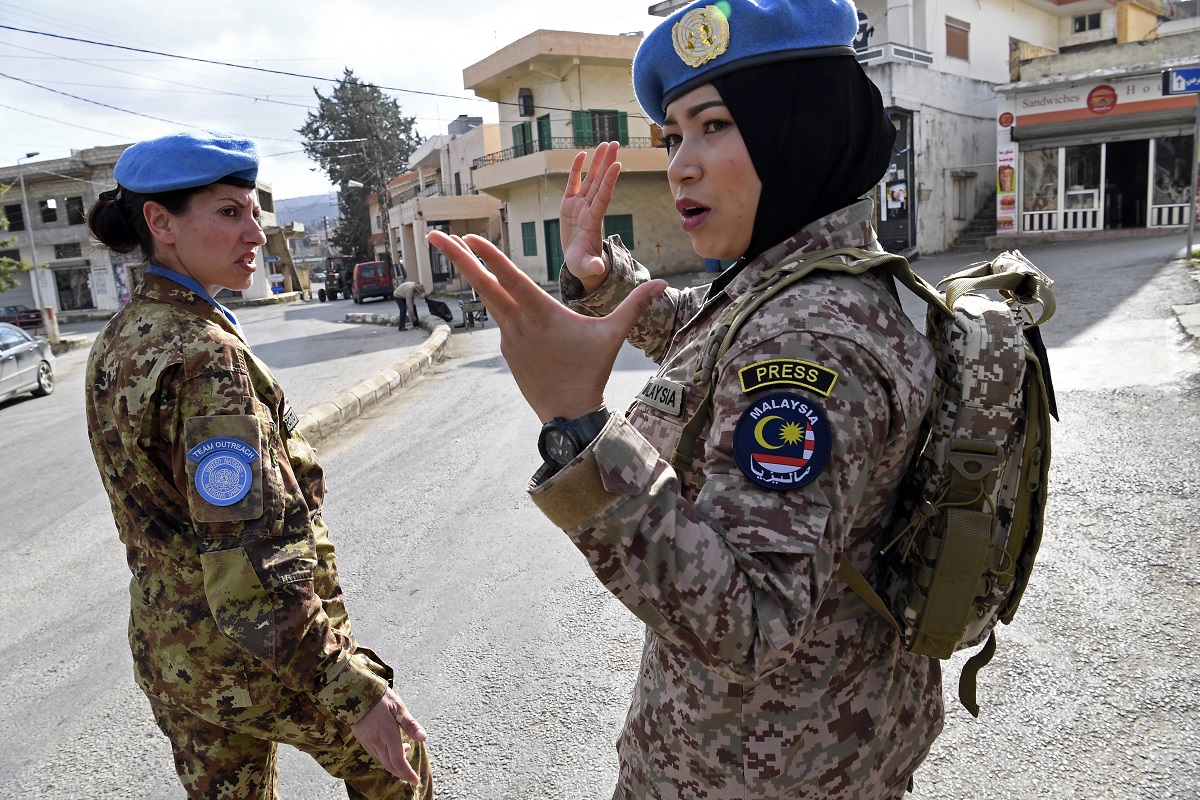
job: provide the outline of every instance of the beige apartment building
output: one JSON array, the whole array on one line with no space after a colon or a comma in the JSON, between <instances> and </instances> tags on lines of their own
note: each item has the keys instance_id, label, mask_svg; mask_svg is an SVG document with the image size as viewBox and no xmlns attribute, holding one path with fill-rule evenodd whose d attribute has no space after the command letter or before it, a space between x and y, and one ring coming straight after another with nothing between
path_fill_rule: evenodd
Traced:
<instances>
[{"instance_id":1,"label":"beige apartment building","mask_svg":"<svg viewBox=\"0 0 1200 800\"><path fill-rule=\"evenodd\" d=\"M500 201L507 252L518 266L540 283L556 283L563 258L560 245L559 209L573 158L579 151L590 151L599 142L613 140L621 143L622 174L605 222L605 235L618 234L637 258L657 274L704 269L703 259L696 255L681 228L666 179L666 152L658 146L660 130L642 115L632 90L631 65L642 34L614 35L538 30L512 43L464 70L464 88L498 104L498 144L472 162L472 185Z\"/></svg>"}]
</instances>

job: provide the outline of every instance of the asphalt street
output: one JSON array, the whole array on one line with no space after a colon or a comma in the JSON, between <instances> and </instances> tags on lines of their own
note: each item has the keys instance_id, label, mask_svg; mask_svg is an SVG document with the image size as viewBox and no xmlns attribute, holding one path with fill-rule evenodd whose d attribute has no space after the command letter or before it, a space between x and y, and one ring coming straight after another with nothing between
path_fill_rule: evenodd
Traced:
<instances>
[{"instance_id":1,"label":"asphalt street","mask_svg":"<svg viewBox=\"0 0 1200 800\"><path fill-rule=\"evenodd\" d=\"M1189 612L1200 598L1200 543L1195 539L1200 480L1200 352L1171 310L1200 300L1200 287L1181 260L1183 236L1049 244L1024 251L1055 280L1060 313L1045 328L1062 417L1055 429L1055 462L1046 538L1030 588L1014 625L1001 629L999 653L980 676L981 718L973 720L954 699L961 656L945 663L948 724L918 776L914 799L1196 798L1200 779L1200 619ZM482 330L454 332L446 357L403 391L368 410L318 447L329 485L326 510L357 635L397 668L397 689L429 731L440 798L608 799L617 767L613 748L636 673L643 628L594 579L581 556L530 504L522 489L536 465L537 421L517 393L499 351L499 333L491 323ZM58 391L50 397L0 403L0 451L8 468L2 490L7 522L0 529L0 641L0 777L0 797L18 799L179 798L167 748L133 682L125 633L127 568L87 445L82 416L82 351L61 357ZM361 379L413 347L394 329L336 321L359 306L344 303L244 310L238 314L279 363L269 362L299 408ZM281 749L281 798L344 798L344 791L305 756ZM652 370L639 353L624 350L609 386L609 405L623 408ZM918 272L935 279L984 254L949 254L915 262ZM306 389L292 381L327 369ZM310 370L302 361L306 351L322 363ZM677 285L712 276L672 276Z\"/></svg>"}]
</instances>

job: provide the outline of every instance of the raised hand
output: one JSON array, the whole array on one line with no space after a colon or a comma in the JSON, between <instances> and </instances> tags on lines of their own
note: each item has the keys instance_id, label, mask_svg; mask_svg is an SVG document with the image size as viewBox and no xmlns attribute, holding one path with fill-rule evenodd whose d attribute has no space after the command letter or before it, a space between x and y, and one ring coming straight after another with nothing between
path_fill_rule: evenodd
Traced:
<instances>
[{"instance_id":1,"label":"raised hand","mask_svg":"<svg viewBox=\"0 0 1200 800\"><path fill-rule=\"evenodd\" d=\"M597 146L585 177L581 174L587 153L579 152L573 161L560 209L560 235L566 268L584 284L585 290L589 293L599 286L606 274L602 248L603 222L622 166L616 160L619 145L615 142L604 142Z\"/></svg>"},{"instance_id":2,"label":"raised hand","mask_svg":"<svg viewBox=\"0 0 1200 800\"><path fill-rule=\"evenodd\" d=\"M602 406L604 389L625 336L667 284L660 280L644 282L605 318L591 318L576 314L544 291L487 239L472 235L463 239L433 230L426 239L448 257L479 294L501 331L501 350L526 401L543 423L555 417L577 418ZM478 262L481 257L487 269Z\"/></svg>"}]
</instances>

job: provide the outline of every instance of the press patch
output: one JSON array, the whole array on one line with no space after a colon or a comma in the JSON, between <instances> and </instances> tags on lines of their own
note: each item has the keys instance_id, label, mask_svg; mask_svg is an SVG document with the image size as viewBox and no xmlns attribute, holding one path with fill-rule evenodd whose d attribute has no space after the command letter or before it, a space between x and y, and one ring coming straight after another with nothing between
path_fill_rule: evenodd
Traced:
<instances>
[{"instance_id":1,"label":"press patch","mask_svg":"<svg viewBox=\"0 0 1200 800\"><path fill-rule=\"evenodd\" d=\"M681 383L657 376L656 376L651 378L639 393L637 400L674 416L680 416L683 410L684 396L686 387Z\"/></svg>"},{"instance_id":2,"label":"press patch","mask_svg":"<svg viewBox=\"0 0 1200 800\"><path fill-rule=\"evenodd\" d=\"M734 453L739 467L746 477L760 487L774 491L785 491L801 487L816 479L825 467L831 450L832 436L823 410L803 396L787 392L774 392L758 399L743 412L735 430Z\"/></svg>"},{"instance_id":3,"label":"press patch","mask_svg":"<svg viewBox=\"0 0 1200 800\"><path fill-rule=\"evenodd\" d=\"M750 365L739 370L739 377L743 393L749 393L771 386L794 386L810 390L827 397L829 396L839 376L837 372L816 364L802 360L781 358L762 361Z\"/></svg>"},{"instance_id":4,"label":"press patch","mask_svg":"<svg viewBox=\"0 0 1200 800\"><path fill-rule=\"evenodd\" d=\"M245 497L252 487L254 477L251 463L260 457L257 451L240 440L228 437L215 437L204 440L188 451L187 457L197 463L194 484L201 497L210 504L222 507L232 505Z\"/></svg>"}]
</instances>

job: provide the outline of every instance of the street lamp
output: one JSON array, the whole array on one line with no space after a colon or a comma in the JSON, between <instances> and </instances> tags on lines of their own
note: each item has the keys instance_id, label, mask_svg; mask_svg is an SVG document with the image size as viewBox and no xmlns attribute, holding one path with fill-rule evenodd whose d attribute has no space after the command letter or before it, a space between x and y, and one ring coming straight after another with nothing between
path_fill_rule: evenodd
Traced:
<instances>
[{"instance_id":1,"label":"street lamp","mask_svg":"<svg viewBox=\"0 0 1200 800\"><path fill-rule=\"evenodd\" d=\"M32 263L31 282L35 307L39 313L44 315L39 292L37 275L38 265L36 253L36 244L34 240L32 221L29 209L21 164L22 160L32 158L40 154L39 151L28 152L23 158L16 159L21 192L25 226L29 236ZM43 324L45 324L44 316L43 317Z\"/></svg>"}]
</instances>

